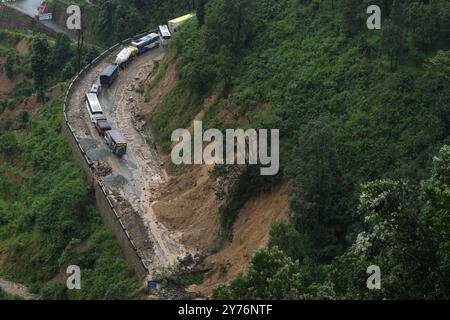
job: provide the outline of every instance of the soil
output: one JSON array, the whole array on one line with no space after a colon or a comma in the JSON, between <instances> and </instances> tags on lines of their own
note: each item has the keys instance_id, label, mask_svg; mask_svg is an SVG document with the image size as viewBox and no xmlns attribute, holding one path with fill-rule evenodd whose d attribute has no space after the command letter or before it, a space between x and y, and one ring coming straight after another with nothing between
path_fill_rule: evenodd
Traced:
<instances>
[{"instance_id":1,"label":"soil","mask_svg":"<svg viewBox=\"0 0 450 320\"><path fill-rule=\"evenodd\" d=\"M269 230L273 221L278 218L287 219L288 206L287 183L283 182L278 184L270 191L256 195L242 208L234 225L234 237L232 242L226 244L219 252L211 254L219 233L218 207L225 202L217 199L216 192L220 187L228 188L230 181L215 181L209 176L209 172L213 167L205 165L191 166L181 174L169 176L169 183L162 189L160 199L154 203L153 208L157 218L168 228L181 234L181 242L187 247L207 255L203 268L208 271L202 283L188 288L194 297L207 298L217 284L228 282L248 269L250 255L255 250L267 244L269 239ZM163 101L165 96L175 84L176 79L175 72L176 60L169 64L165 77L149 92L150 102L141 104L138 113L148 118ZM192 124L194 120L202 120L205 111L215 101L216 97L211 96L205 99L202 109L194 118L188 130L192 131ZM219 111L217 117L233 117L228 111ZM167 155L161 157L166 165L170 160ZM226 272L223 272L225 266Z\"/></svg>"},{"instance_id":2,"label":"soil","mask_svg":"<svg viewBox=\"0 0 450 320\"><path fill-rule=\"evenodd\" d=\"M20 54L26 54L28 52L29 48L28 41L25 39L21 39L15 46L16 51Z\"/></svg>"},{"instance_id":3,"label":"soil","mask_svg":"<svg viewBox=\"0 0 450 320\"><path fill-rule=\"evenodd\" d=\"M11 79L8 78L3 70L3 68L0 68L0 99L4 99L8 98L9 95L19 83L20 83L26 78L22 75L16 75Z\"/></svg>"},{"instance_id":4,"label":"soil","mask_svg":"<svg viewBox=\"0 0 450 320\"><path fill-rule=\"evenodd\" d=\"M206 268L211 270L200 285L193 285L189 289L195 296L208 297L216 285L220 283L226 283L235 278L238 274L243 273L248 269L250 256L252 252L267 244L269 239L269 232L272 222L277 219L287 219L288 208L287 183L281 182L270 191L259 194L250 199L240 211L238 217L233 226L233 240L225 245L223 249L216 253L207 257L204 263Z\"/></svg>"},{"instance_id":5,"label":"soil","mask_svg":"<svg viewBox=\"0 0 450 320\"><path fill-rule=\"evenodd\" d=\"M150 100L149 101L138 106L137 117L142 120L148 119L151 114L157 109L166 94L171 91L174 86L176 82L176 69L175 71L176 64L176 60L173 60L168 66L165 76L158 83L149 93ZM151 81L153 76L148 79Z\"/></svg>"},{"instance_id":6,"label":"soil","mask_svg":"<svg viewBox=\"0 0 450 320\"><path fill-rule=\"evenodd\" d=\"M186 246L197 252L204 252L209 250L219 234L218 207L224 202L216 198L215 193L218 188L217 183L209 178L209 172L212 168L208 166L192 166L187 172L177 177L172 177L164 190L160 199L153 206L157 218L170 229L175 230L181 234L181 242Z\"/></svg>"},{"instance_id":7,"label":"soil","mask_svg":"<svg viewBox=\"0 0 450 320\"><path fill-rule=\"evenodd\" d=\"M33 296L29 293L27 288L24 286L20 284L12 282L2 278L0 278L0 288L8 294L18 296L25 300L29 300L33 299Z\"/></svg>"}]
</instances>

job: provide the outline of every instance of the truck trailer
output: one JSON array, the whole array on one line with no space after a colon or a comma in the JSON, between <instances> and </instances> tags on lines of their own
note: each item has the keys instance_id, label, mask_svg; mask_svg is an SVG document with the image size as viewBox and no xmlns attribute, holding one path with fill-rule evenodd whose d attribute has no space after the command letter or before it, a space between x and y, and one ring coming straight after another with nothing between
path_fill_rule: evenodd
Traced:
<instances>
[{"instance_id":1,"label":"truck trailer","mask_svg":"<svg viewBox=\"0 0 450 320\"><path fill-rule=\"evenodd\" d=\"M118 76L119 70L119 66L116 64L109 64L102 72L100 75L100 83L103 85L108 85L108 86L112 84Z\"/></svg>"},{"instance_id":2,"label":"truck trailer","mask_svg":"<svg viewBox=\"0 0 450 320\"><path fill-rule=\"evenodd\" d=\"M106 131L104 137L104 141L111 151L113 153L119 156L122 156L126 154L127 150L127 144L125 140L120 133L116 130L109 130L111 131Z\"/></svg>"},{"instance_id":3,"label":"truck trailer","mask_svg":"<svg viewBox=\"0 0 450 320\"><path fill-rule=\"evenodd\" d=\"M137 48L133 47L127 47L120 51L118 55L116 57L115 64L119 65L120 67L124 67L132 60L137 56L138 52Z\"/></svg>"},{"instance_id":4,"label":"truck trailer","mask_svg":"<svg viewBox=\"0 0 450 320\"><path fill-rule=\"evenodd\" d=\"M170 33L172 33L176 32L179 27L180 26L189 20L195 17L196 15L195 13L191 13L168 21L168 27L170 31Z\"/></svg>"}]
</instances>

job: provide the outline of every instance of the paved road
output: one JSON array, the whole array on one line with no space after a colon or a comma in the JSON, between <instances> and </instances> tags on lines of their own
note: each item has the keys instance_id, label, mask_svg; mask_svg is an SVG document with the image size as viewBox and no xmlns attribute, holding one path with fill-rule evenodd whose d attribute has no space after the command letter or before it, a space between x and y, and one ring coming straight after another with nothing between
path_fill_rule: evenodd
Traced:
<instances>
[{"instance_id":1,"label":"paved road","mask_svg":"<svg viewBox=\"0 0 450 320\"><path fill-rule=\"evenodd\" d=\"M37 9L42 2L42 0L17 0L14 2L5 2L5 4L31 17L35 18L36 14L38 13ZM50 20L51 21L41 21L39 22L48 28L53 30L57 32L61 32L67 34L72 41L76 41L76 37L74 33L62 27L55 22Z\"/></svg>"},{"instance_id":2,"label":"paved road","mask_svg":"<svg viewBox=\"0 0 450 320\"><path fill-rule=\"evenodd\" d=\"M118 78L111 87L105 88L101 95L100 100L105 114L113 128L118 129L128 142L127 154L120 158L112 154L96 131L89 119L84 98L86 92L98 78L101 71L114 60L120 48L90 70L75 87L69 100L67 114L69 121L89 158L100 165L109 167L112 171L105 176L98 177L104 184L122 221L151 273L162 268L175 264L178 258L183 258L189 252L178 241L179 235L170 231L157 220L151 205L157 200L160 188L164 180L160 165L156 155L152 154L142 134L134 128L133 117L135 107L142 102L143 98L137 89L152 71L154 65L153 60L161 57L164 53L164 48L156 48L133 60L128 67L121 71Z\"/></svg>"}]
</instances>

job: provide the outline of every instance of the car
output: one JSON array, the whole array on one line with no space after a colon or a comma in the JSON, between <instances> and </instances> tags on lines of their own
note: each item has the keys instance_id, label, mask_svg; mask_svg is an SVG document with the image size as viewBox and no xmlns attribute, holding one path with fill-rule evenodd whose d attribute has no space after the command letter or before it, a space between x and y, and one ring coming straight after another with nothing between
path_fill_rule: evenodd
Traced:
<instances>
[{"instance_id":1,"label":"car","mask_svg":"<svg viewBox=\"0 0 450 320\"><path fill-rule=\"evenodd\" d=\"M112 129L109 123L106 119L98 119L95 124L95 126L98 132L101 137L105 137L104 136L106 132L111 130Z\"/></svg>"}]
</instances>

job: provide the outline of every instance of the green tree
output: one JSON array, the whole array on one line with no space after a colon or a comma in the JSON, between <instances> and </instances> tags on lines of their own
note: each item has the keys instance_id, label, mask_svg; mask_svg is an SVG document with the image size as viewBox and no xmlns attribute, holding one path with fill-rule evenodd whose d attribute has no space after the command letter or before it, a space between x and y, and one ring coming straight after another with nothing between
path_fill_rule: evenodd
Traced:
<instances>
[{"instance_id":1,"label":"green tree","mask_svg":"<svg viewBox=\"0 0 450 320\"><path fill-rule=\"evenodd\" d=\"M63 68L67 61L71 59L72 55L70 38L66 34L62 33L57 33L55 41L55 44L51 50L51 69L52 73L59 71Z\"/></svg>"},{"instance_id":2,"label":"green tree","mask_svg":"<svg viewBox=\"0 0 450 320\"><path fill-rule=\"evenodd\" d=\"M196 11L196 15L199 26L203 26L203 25L205 22L205 8L207 1L208 0L198 0L197 3Z\"/></svg>"},{"instance_id":3,"label":"green tree","mask_svg":"<svg viewBox=\"0 0 450 320\"><path fill-rule=\"evenodd\" d=\"M269 233L270 239L268 246L271 247L277 247L281 250L294 261L299 260L308 255L307 251L311 244L305 242L307 241L304 236L297 231L293 225L282 220L276 220L272 225Z\"/></svg>"},{"instance_id":4,"label":"green tree","mask_svg":"<svg viewBox=\"0 0 450 320\"><path fill-rule=\"evenodd\" d=\"M418 80L418 87L421 93L420 100L425 104L429 106L429 112L435 115L439 118L441 126L441 135L443 138L447 137L450 132L450 51L445 51L439 50L433 57L425 61L425 72Z\"/></svg>"},{"instance_id":5,"label":"green tree","mask_svg":"<svg viewBox=\"0 0 450 320\"><path fill-rule=\"evenodd\" d=\"M348 36L352 36L359 32L359 31L363 26L362 21L360 17L361 7L361 1L357 0L344 0L342 3L342 17L343 29L344 33Z\"/></svg>"},{"instance_id":6,"label":"green tree","mask_svg":"<svg viewBox=\"0 0 450 320\"><path fill-rule=\"evenodd\" d=\"M206 41L208 49L213 52L219 51L221 47L227 47L228 50L235 53L247 46L251 39L256 26L255 15L255 4L254 0L210 0L207 5L205 21L206 31Z\"/></svg>"},{"instance_id":7,"label":"green tree","mask_svg":"<svg viewBox=\"0 0 450 320\"><path fill-rule=\"evenodd\" d=\"M15 134L11 133L7 133L7 134L2 135L0 141L0 153L1 153L10 158L17 154L19 150L19 146L17 138Z\"/></svg>"},{"instance_id":8,"label":"green tree","mask_svg":"<svg viewBox=\"0 0 450 320\"><path fill-rule=\"evenodd\" d=\"M381 44L381 51L385 53L388 57L390 62L390 70L393 71L397 65L403 50L404 46L404 36L401 28L391 23L386 23L382 29Z\"/></svg>"},{"instance_id":9,"label":"green tree","mask_svg":"<svg viewBox=\"0 0 450 320\"><path fill-rule=\"evenodd\" d=\"M31 66L32 76L37 93L38 91L38 96L41 102L45 103L45 91L47 87L48 83L49 73L49 57L50 51L48 42L46 37L39 34L35 35L31 43Z\"/></svg>"},{"instance_id":10,"label":"green tree","mask_svg":"<svg viewBox=\"0 0 450 320\"><path fill-rule=\"evenodd\" d=\"M336 259L330 274L335 286L336 293L340 296L351 299L370 298L387 298L391 299L413 297L419 292L421 282L416 278L425 275L424 269L420 267L420 258L417 244L419 240L417 229L419 225L419 213L417 209L417 190L408 183L388 180L382 180L364 184L362 188L358 213L362 216L365 222L365 230L358 234L356 241L343 255ZM382 271L382 283L381 290L368 290L366 286L367 275L365 270L372 265L379 265Z\"/></svg>"},{"instance_id":11,"label":"green tree","mask_svg":"<svg viewBox=\"0 0 450 320\"><path fill-rule=\"evenodd\" d=\"M14 65L16 62L16 55L14 51L15 50L9 50L7 53L4 65L3 66L4 69L6 74L9 79L12 79L14 75Z\"/></svg>"},{"instance_id":12,"label":"green tree","mask_svg":"<svg viewBox=\"0 0 450 320\"><path fill-rule=\"evenodd\" d=\"M303 293L304 289L301 284L302 282L302 276L298 262L294 262L276 247L268 248L263 247L252 254L249 271L245 275L240 275L227 285L219 285L214 291L212 295L213 299L241 300L274 299L292 299L301 297Z\"/></svg>"},{"instance_id":13,"label":"green tree","mask_svg":"<svg viewBox=\"0 0 450 320\"><path fill-rule=\"evenodd\" d=\"M450 223L449 215L450 211L450 146L444 146L433 160L433 166L431 178L423 182L422 189L421 200L425 203L423 219L423 227L424 243L423 245L424 251L422 256L429 266L429 270L428 275L431 283L438 284L435 295L438 298L443 298L448 299L450 296Z\"/></svg>"},{"instance_id":14,"label":"green tree","mask_svg":"<svg viewBox=\"0 0 450 320\"><path fill-rule=\"evenodd\" d=\"M342 181L333 131L325 119L319 119L311 122L307 125L294 150L292 163L288 167L286 173L291 179L292 192L290 199L290 206L293 212L292 221L298 231L309 238L314 249L314 258L323 261L327 261L339 253L342 249L346 225L345 211L339 204L344 182Z\"/></svg>"}]
</instances>

